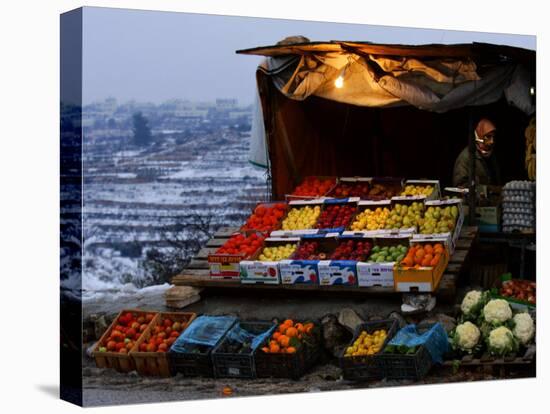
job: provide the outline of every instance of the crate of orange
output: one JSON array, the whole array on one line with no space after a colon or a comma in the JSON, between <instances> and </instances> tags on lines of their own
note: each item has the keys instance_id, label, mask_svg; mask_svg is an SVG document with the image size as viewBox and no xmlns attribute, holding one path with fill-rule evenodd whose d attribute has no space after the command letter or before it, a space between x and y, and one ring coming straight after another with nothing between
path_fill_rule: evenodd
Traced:
<instances>
[{"instance_id":1,"label":"crate of orange","mask_svg":"<svg viewBox=\"0 0 550 414\"><path fill-rule=\"evenodd\" d=\"M140 338L136 342L130 353L138 373L144 376L156 376L167 377L174 374L173 370L169 362L167 352L171 346L187 327L196 317L196 313L176 312L162 312L157 314L150 324L145 330Z\"/></svg>"},{"instance_id":2,"label":"crate of orange","mask_svg":"<svg viewBox=\"0 0 550 414\"><path fill-rule=\"evenodd\" d=\"M273 202L271 203L261 203L257 204L252 213L248 218L244 225L240 229L241 232L250 231L270 232L279 229L282 221L288 209L288 205L284 202Z\"/></svg>"},{"instance_id":3,"label":"crate of orange","mask_svg":"<svg viewBox=\"0 0 550 414\"><path fill-rule=\"evenodd\" d=\"M251 231L250 232L236 233L229 238L215 253L208 255L208 261L210 274L211 278L224 279L231 279L240 280L240 262L248 259L255 255L262 247L263 241L267 235L266 233Z\"/></svg>"},{"instance_id":4,"label":"crate of orange","mask_svg":"<svg viewBox=\"0 0 550 414\"><path fill-rule=\"evenodd\" d=\"M121 372L129 372L135 370L135 364L129 353L132 349L136 342L140 340L146 330L157 314L157 312L150 312L134 309L129 309L121 311L97 343L92 353L98 368L111 368Z\"/></svg>"},{"instance_id":5,"label":"crate of orange","mask_svg":"<svg viewBox=\"0 0 550 414\"><path fill-rule=\"evenodd\" d=\"M400 263L396 263L394 269L394 287L397 292L434 292L438 287L442 276L447 266L449 258L448 246L444 243L448 242L448 238L432 236L428 237L420 235L412 237L410 246L405 257Z\"/></svg>"},{"instance_id":6,"label":"crate of orange","mask_svg":"<svg viewBox=\"0 0 550 414\"><path fill-rule=\"evenodd\" d=\"M277 325L275 332L259 346L255 353L256 374L258 378L283 378L298 379L314 366L320 356L321 351L320 344L320 332L318 323L310 322L294 322L290 318Z\"/></svg>"},{"instance_id":7,"label":"crate of orange","mask_svg":"<svg viewBox=\"0 0 550 414\"><path fill-rule=\"evenodd\" d=\"M275 323L271 321L238 321L226 334L212 352L212 359L214 367L215 377L220 378L228 377L235 378L256 378L256 373L254 359L254 352L273 332L277 327Z\"/></svg>"}]
</instances>

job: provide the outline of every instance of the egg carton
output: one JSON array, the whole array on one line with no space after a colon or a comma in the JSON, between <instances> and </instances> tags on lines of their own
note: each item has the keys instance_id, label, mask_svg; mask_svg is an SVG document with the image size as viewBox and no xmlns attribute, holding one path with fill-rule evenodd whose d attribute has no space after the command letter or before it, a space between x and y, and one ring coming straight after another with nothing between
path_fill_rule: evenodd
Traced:
<instances>
[{"instance_id":1,"label":"egg carton","mask_svg":"<svg viewBox=\"0 0 550 414\"><path fill-rule=\"evenodd\" d=\"M503 226L503 232L525 231L534 231L534 227L526 226Z\"/></svg>"},{"instance_id":2,"label":"egg carton","mask_svg":"<svg viewBox=\"0 0 550 414\"><path fill-rule=\"evenodd\" d=\"M521 181L512 181L505 184L503 188L506 190L510 189L511 190L534 190L536 187L536 183L533 181L528 181L525 180Z\"/></svg>"}]
</instances>

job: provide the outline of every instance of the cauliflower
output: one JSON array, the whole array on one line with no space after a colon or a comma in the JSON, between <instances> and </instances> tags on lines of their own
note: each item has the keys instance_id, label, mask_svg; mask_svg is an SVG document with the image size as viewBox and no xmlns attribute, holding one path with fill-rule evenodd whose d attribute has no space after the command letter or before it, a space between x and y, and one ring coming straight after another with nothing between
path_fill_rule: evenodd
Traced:
<instances>
[{"instance_id":1,"label":"cauliflower","mask_svg":"<svg viewBox=\"0 0 550 414\"><path fill-rule=\"evenodd\" d=\"M478 345L481 333L478 327L472 323L467 321L456 327L453 339L453 347L469 353L473 352L475 347Z\"/></svg>"},{"instance_id":2,"label":"cauliflower","mask_svg":"<svg viewBox=\"0 0 550 414\"><path fill-rule=\"evenodd\" d=\"M513 352L517 351L518 346L517 342L509 328L504 326L500 326L490 331L490 332L487 338L487 344L489 352L493 355L504 356Z\"/></svg>"},{"instance_id":3,"label":"cauliflower","mask_svg":"<svg viewBox=\"0 0 550 414\"><path fill-rule=\"evenodd\" d=\"M465 295L461 304L461 310L465 320L474 320L478 315L483 306L486 302L487 298L487 294L477 290L472 290Z\"/></svg>"},{"instance_id":4,"label":"cauliflower","mask_svg":"<svg viewBox=\"0 0 550 414\"><path fill-rule=\"evenodd\" d=\"M522 345L527 345L533 337L535 333L535 328L534 323L531 317L528 313L517 313L513 318L514 323L513 334Z\"/></svg>"},{"instance_id":5,"label":"cauliflower","mask_svg":"<svg viewBox=\"0 0 550 414\"><path fill-rule=\"evenodd\" d=\"M512 311L507 301L503 299L493 299L486 304L483 309L484 321L492 325L498 325L506 322L512 318Z\"/></svg>"}]
</instances>

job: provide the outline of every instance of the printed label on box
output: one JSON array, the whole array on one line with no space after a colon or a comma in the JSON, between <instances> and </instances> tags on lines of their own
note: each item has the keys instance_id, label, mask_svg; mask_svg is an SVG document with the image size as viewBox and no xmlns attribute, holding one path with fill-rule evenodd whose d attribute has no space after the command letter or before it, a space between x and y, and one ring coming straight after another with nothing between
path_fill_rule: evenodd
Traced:
<instances>
[{"instance_id":1,"label":"printed label on box","mask_svg":"<svg viewBox=\"0 0 550 414\"><path fill-rule=\"evenodd\" d=\"M284 260L279 263L281 282L284 284L295 284L299 283L306 284L317 284L318 282L317 265L318 261L304 260Z\"/></svg>"},{"instance_id":2,"label":"printed label on box","mask_svg":"<svg viewBox=\"0 0 550 414\"><path fill-rule=\"evenodd\" d=\"M342 260L330 261L321 261L318 263L319 281L320 285L356 285L357 277L356 264L357 262L349 260Z\"/></svg>"}]
</instances>

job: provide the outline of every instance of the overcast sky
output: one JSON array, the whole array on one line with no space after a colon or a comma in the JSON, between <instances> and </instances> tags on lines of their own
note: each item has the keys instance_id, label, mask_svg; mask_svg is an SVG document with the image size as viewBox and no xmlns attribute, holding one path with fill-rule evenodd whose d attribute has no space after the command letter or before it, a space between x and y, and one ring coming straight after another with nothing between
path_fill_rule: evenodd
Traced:
<instances>
[{"instance_id":1,"label":"overcast sky","mask_svg":"<svg viewBox=\"0 0 550 414\"><path fill-rule=\"evenodd\" d=\"M416 29L382 26L239 17L87 7L84 11L83 92L84 104L114 96L121 103L132 99L157 103L170 99L187 99L197 101L212 101L218 98L237 98L240 103L247 104L253 101L255 83L255 70L262 57L236 55L234 50L274 44L285 37L292 35L303 35L313 41L336 40L349 40L407 44L485 42L523 47L535 50L536 44L535 36L424 29Z\"/></svg>"}]
</instances>

